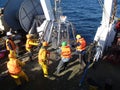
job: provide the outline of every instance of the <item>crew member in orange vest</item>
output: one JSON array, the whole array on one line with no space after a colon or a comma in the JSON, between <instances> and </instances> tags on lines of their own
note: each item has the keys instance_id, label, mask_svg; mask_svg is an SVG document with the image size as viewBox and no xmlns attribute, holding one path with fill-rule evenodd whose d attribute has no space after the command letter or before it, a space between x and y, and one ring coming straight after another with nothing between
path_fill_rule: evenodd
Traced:
<instances>
[{"instance_id":1,"label":"crew member in orange vest","mask_svg":"<svg viewBox=\"0 0 120 90\"><path fill-rule=\"evenodd\" d=\"M8 56L9 58L9 62L8 60L7 65L8 71L11 77L14 78L15 81L18 86L22 84L20 78L24 78L27 82L29 81L28 77L24 72L21 67L25 65L26 64L20 61L21 60L16 59L14 55L10 54Z\"/></svg>"},{"instance_id":2,"label":"crew member in orange vest","mask_svg":"<svg viewBox=\"0 0 120 90\"><path fill-rule=\"evenodd\" d=\"M26 37L27 37L26 44L26 51L28 52L30 61L33 61L32 57L33 55L33 49L32 51L33 46L38 46L40 44L36 41L38 40L32 39L32 34L27 34Z\"/></svg>"},{"instance_id":3,"label":"crew member in orange vest","mask_svg":"<svg viewBox=\"0 0 120 90\"><path fill-rule=\"evenodd\" d=\"M64 66L64 70L65 70L69 61L71 57L71 49L69 45L67 45L67 42L62 42L62 47L60 48L61 52L61 59L57 67L57 73L55 74L59 74L60 73L60 69Z\"/></svg>"},{"instance_id":4,"label":"crew member in orange vest","mask_svg":"<svg viewBox=\"0 0 120 90\"><path fill-rule=\"evenodd\" d=\"M86 49L86 40L82 37L80 36L82 35L76 35L77 42L76 40L77 44L76 50L81 52L82 51Z\"/></svg>"},{"instance_id":5,"label":"crew member in orange vest","mask_svg":"<svg viewBox=\"0 0 120 90\"><path fill-rule=\"evenodd\" d=\"M38 57L38 61L43 71L44 77L48 77L48 58L50 55L50 54L47 49L48 45L48 43L44 41L42 44L42 46L40 50L39 49Z\"/></svg>"},{"instance_id":6,"label":"crew member in orange vest","mask_svg":"<svg viewBox=\"0 0 120 90\"><path fill-rule=\"evenodd\" d=\"M80 63L82 63L83 59L83 54L85 53L86 45L86 40L82 37L80 37L82 36L78 34L77 36L76 34L76 40L77 38L76 42L77 44L76 49L77 55L78 53L81 57Z\"/></svg>"},{"instance_id":7,"label":"crew member in orange vest","mask_svg":"<svg viewBox=\"0 0 120 90\"><path fill-rule=\"evenodd\" d=\"M17 53L17 50L16 52L17 47L12 39L12 34L9 30L9 32L7 32L7 36L6 45L6 49L10 52L8 53L13 54L14 53L16 57Z\"/></svg>"}]
</instances>

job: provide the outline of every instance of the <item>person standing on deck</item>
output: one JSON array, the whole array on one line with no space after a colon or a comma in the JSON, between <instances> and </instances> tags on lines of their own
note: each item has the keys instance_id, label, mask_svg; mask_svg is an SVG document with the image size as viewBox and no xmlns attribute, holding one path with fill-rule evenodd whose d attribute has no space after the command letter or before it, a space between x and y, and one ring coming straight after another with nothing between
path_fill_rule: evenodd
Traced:
<instances>
[{"instance_id":1,"label":"person standing on deck","mask_svg":"<svg viewBox=\"0 0 120 90\"><path fill-rule=\"evenodd\" d=\"M61 54L61 59L57 67L57 73L55 74L59 74L60 73L60 69L64 66L64 70L65 70L69 61L71 57L71 49L69 45L67 45L67 42L62 42L62 47L60 48L61 52L60 50Z\"/></svg>"},{"instance_id":2,"label":"person standing on deck","mask_svg":"<svg viewBox=\"0 0 120 90\"><path fill-rule=\"evenodd\" d=\"M82 37L80 37L82 36L78 34L77 36L76 34L76 40L77 38L76 43L76 50L77 54L79 54L80 63L82 63L83 59L83 54L85 53L86 45L86 40Z\"/></svg>"},{"instance_id":3,"label":"person standing on deck","mask_svg":"<svg viewBox=\"0 0 120 90\"><path fill-rule=\"evenodd\" d=\"M6 49L10 52L8 53L13 54L14 52L15 56L17 56L17 52L16 49L17 51L17 46L16 45L12 39L12 34L10 30L9 32L7 32L6 36L7 34L6 44Z\"/></svg>"},{"instance_id":4,"label":"person standing on deck","mask_svg":"<svg viewBox=\"0 0 120 90\"><path fill-rule=\"evenodd\" d=\"M43 71L44 77L48 77L48 57L50 54L47 49L48 45L48 44L45 40L42 44L42 46L39 51L38 56L38 61Z\"/></svg>"},{"instance_id":5,"label":"person standing on deck","mask_svg":"<svg viewBox=\"0 0 120 90\"><path fill-rule=\"evenodd\" d=\"M9 58L9 62L8 60L7 65L8 71L11 77L14 78L15 81L18 86L22 84L21 80L20 79L20 78L24 78L27 82L29 81L28 77L22 69L21 67L25 65L26 64L17 59L16 58L13 53L13 55L11 54L9 54L8 56Z\"/></svg>"},{"instance_id":6,"label":"person standing on deck","mask_svg":"<svg viewBox=\"0 0 120 90\"><path fill-rule=\"evenodd\" d=\"M32 51L33 46L38 46L39 44L36 40L32 39L32 34L27 34L26 37L27 38L26 43L26 50L28 53L30 61L33 61L32 57L33 55L33 49Z\"/></svg>"}]
</instances>

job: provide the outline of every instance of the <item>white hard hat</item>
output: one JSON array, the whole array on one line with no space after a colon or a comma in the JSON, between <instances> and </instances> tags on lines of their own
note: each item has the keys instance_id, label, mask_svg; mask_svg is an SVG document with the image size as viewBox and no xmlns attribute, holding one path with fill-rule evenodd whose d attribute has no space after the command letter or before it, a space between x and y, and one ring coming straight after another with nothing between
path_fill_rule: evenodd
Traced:
<instances>
[{"instance_id":1,"label":"white hard hat","mask_svg":"<svg viewBox=\"0 0 120 90\"><path fill-rule=\"evenodd\" d=\"M6 32L8 33L5 35L9 36L13 34L11 32Z\"/></svg>"}]
</instances>

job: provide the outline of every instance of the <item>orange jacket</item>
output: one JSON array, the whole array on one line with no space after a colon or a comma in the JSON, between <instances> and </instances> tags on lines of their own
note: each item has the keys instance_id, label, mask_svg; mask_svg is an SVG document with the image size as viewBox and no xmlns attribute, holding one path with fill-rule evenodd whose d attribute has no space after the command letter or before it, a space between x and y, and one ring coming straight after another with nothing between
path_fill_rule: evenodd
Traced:
<instances>
[{"instance_id":1,"label":"orange jacket","mask_svg":"<svg viewBox=\"0 0 120 90\"><path fill-rule=\"evenodd\" d=\"M6 42L6 49L9 50L14 50L15 51L16 50L16 46L14 42L10 39L7 39Z\"/></svg>"},{"instance_id":2,"label":"orange jacket","mask_svg":"<svg viewBox=\"0 0 120 90\"><path fill-rule=\"evenodd\" d=\"M33 45L36 46L39 44L37 43L33 40L31 39L27 39L26 44L26 50L29 51L30 51Z\"/></svg>"},{"instance_id":3,"label":"orange jacket","mask_svg":"<svg viewBox=\"0 0 120 90\"><path fill-rule=\"evenodd\" d=\"M76 42L81 44L75 48L79 51L85 50L86 46L86 42L84 38L81 38L77 40L78 41Z\"/></svg>"},{"instance_id":4,"label":"orange jacket","mask_svg":"<svg viewBox=\"0 0 120 90\"><path fill-rule=\"evenodd\" d=\"M71 56L71 51L70 46L62 46L61 49L61 57L66 58L70 58Z\"/></svg>"},{"instance_id":5,"label":"orange jacket","mask_svg":"<svg viewBox=\"0 0 120 90\"><path fill-rule=\"evenodd\" d=\"M21 62L20 61L16 59L11 59L13 60L9 60L7 63L7 67L10 74L15 74L15 75L20 73L22 69L21 68L21 64L20 66Z\"/></svg>"}]
</instances>

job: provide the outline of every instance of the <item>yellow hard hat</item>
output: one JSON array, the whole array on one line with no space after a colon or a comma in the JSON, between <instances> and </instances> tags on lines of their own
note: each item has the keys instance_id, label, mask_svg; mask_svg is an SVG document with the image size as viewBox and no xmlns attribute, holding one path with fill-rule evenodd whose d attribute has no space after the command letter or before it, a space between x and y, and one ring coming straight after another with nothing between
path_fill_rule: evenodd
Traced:
<instances>
[{"instance_id":1,"label":"yellow hard hat","mask_svg":"<svg viewBox=\"0 0 120 90\"><path fill-rule=\"evenodd\" d=\"M26 36L28 39L32 37L32 35L31 34L27 34Z\"/></svg>"},{"instance_id":2,"label":"yellow hard hat","mask_svg":"<svg viewBox=\"0 0 120 90\"><path fill-rule=\"evenodd\" d=\"M45 40L42 44L42 46L48 46L48 44Z\"/></svg>"},{"instance_id":3,"label":"yellow hard hat","mask_svg":"<svg viewBox=\"0 0 120 90\"><path fill-rule=\"evenodd\" d=\"M80 33L79 35L76 35L76 39L82 38L81 37Z\"/></svg>"}]
</instances>

